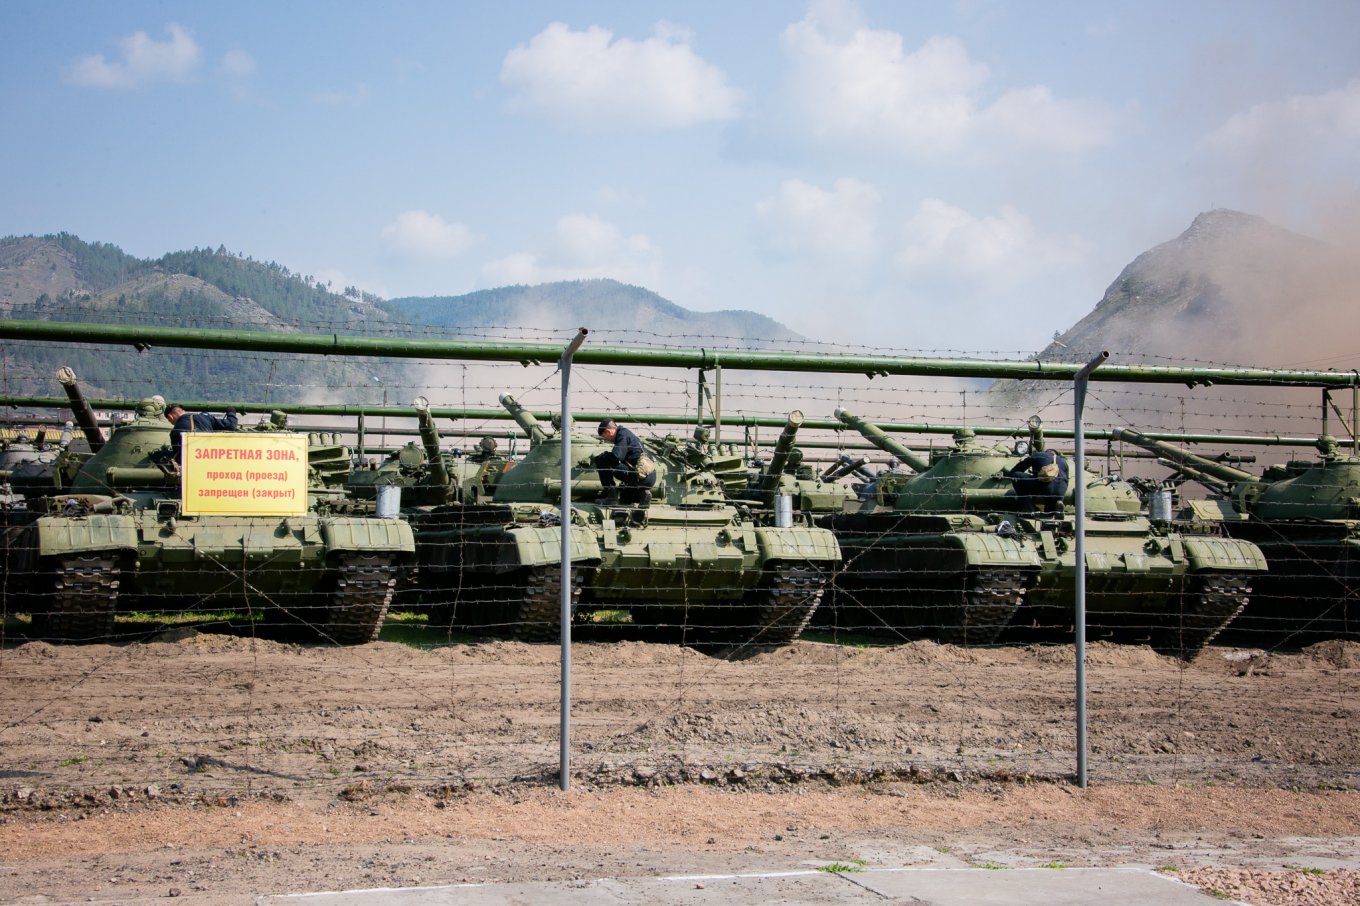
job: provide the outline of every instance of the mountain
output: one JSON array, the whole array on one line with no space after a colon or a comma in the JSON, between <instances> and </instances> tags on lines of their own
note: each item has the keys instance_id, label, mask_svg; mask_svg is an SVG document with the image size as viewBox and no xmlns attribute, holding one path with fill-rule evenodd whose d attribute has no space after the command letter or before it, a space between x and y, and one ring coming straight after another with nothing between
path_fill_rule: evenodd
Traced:
<instances>
[{"instance_id":1,"label":"mountain","mask_svg":"<svg viewBox=\"0 0 1360 906\"><path fill-rule=\"evenodd\" d=\"M585 325L606 341L628 343L710 344L727 340L775 343L805 339L769 317L748 311L697 312L685 309L648 290L609 279L590 279L529 286L519 285L479 291L459 296L405 297L388 300L394 311L408 322L458 329L506 330L522 337L524 327L557 334Z\"/></svg>"},{"instance_id":2,"label":"mountain","mask_svg":"<svg viewBox=\"0 0 1360 906\"><path fill-rule=\"evenodd\" d=\"M486 290L464 295L384 300L350 286L339 292L273 262L262 262L218 248L173 252L156 259L139 259L108 243L86 242L70 234L0 238L0 314L1 318L269 331L456 338L559 339L579 325L592 328L592 341L757 346L802 339L776 321L750 311L692 312L647 290L610 280L584 280ZM61 395L52 375L59 365L74 367L87 396L135 398L157 392L180 398L246 402L376 402L411 398L429 379L429 369L403 360L370 360L152 348L138 353L98 346L24 343L6 345L0 368L0 395Z\"/></svg>"},{"instance_id":3,"label":"mountain","mask_svg":"<svg viewBox=\"0 0 1360 906\"><path fill-rule=\"evenodd\" d=\"M1036 356L1039 361L1085 362L1102 350L1110 351L1112 364L1180 364L1191 362L1273 368L1348 369L1360 365L1360 351L1354 343L1360 315L1350 299L1360 282L1360 264L1342 248L1281 228L1259 217L1219 208L1197 216L1182 234L1137 256L1110 285L1093 310ZM1055 396L1054 383L1001 381L988 394L993 410L1033 411Z\"/></svg>"}]
</instances>

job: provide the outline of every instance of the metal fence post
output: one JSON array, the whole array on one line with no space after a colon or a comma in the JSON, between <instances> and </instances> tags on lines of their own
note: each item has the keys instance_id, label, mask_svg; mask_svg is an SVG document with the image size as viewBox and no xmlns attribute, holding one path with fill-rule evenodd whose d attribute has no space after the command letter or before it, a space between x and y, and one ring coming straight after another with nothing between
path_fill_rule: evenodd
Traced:
<instances>
[{"instance_id":1,"label":"metal fence post","mask_svg":"<svg viewBox=\"0 0 1360 906\"><path fill-rule=\"evenodd\" d=\"M1085 654L1086 644L1086 610L1085 515L1085 468L1083 411L1088 379L1091 373L1109 358L1109 351L1102 351L1085 365L1074 378L1075 475L1073 479L1075 512L1075 615L1074 619L1076 678L1077 783L1080 788L1087 788L1087 718Z\"/></svg>"},{"instance_id":2,"label":"metal fence post","mask_svg":"<svg viewBox=\"0 0 1360 906\"><path fill-rule=\"evenodd\" d=\"M559 786L562 791L569 790L570 768L570 690L572 595L571 553L572 520L571 497L572 458L570 452L572 421L570 402L570 370L573 357L589 332L582 326L562 354L559 364L561 375L561 489L559 529L561 538L560 553L560 643L561 647L560 686L560 719Z\"/></svg>"}]
</instances>

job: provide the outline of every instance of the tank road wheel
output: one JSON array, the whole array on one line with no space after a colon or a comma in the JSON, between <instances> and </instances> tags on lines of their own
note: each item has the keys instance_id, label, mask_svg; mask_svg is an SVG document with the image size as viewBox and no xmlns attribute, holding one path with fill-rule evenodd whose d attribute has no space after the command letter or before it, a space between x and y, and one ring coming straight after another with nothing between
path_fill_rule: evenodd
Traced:
<instances>
[{"instance_id":1,"label":"tank road wheel","mask_svg":"<svg viewBox=\"0 0 1360 906\"><path fill-rule=\"evenodd\" d=\"M954 592L944 591L940 594L956 599L952 601L944 601L935 609L938 641L963 646L991 645L996 641L1023 602L1026 588L1026 574L1022 571L994 569L975 569L967 572L963 588Z\"/></svg>"},{"instance_id":2,"label":"tank road wheel","mask_svg":"<svg viewBox=\"0 0 1360 906\"><path fill-rule=\"evenodd\" d=\"M35 619L43 629L43 635L55 641L108 642L113 635L116 606L120 582L118 562L111 554L63 557L56 562L50 609L41 620ZM38 601L34 607L43 606Z\"/></svg>"},{"instance_id":3,"label":"tank road wheel","mask_svg":"<svg viewBox=\"0 0 1360 906\"><path fill-rule=\"evenodd\" d=\"M512 637L521 641L542 642L558 642L561 637L561 571L558 565L533 567L525 570L522 596L519 601L514 621L509 626ZM572 568L571 610L574 615L582 587L582 569Z\"/></svg>"},{"instance_id":4,"label":"tank road wheel","mask_svg":"<svg viewBox=\"0 0 1360 906\"><path fill-rule=\"evenodd\" d=\"M377 639L392 599L396 583L395 558L389 554L343 553L340 557L334 589L330 594L324 620L320 628L323 639L339 645L363 644Z\"/></svg>"},{"instance_id":5,"label":"tank road wheel","mask_svg":"<svg viewBox=\"0 0 1360 906\"><path fill-rule=\"evenodd\" d=\"M1180 599L1181 609L1179 613L1166 613L1166 624L1153 632L1152 647L1160 653L1177 657L1189 663L1248 605L1250 589L1248 576L1218 573L1202 573L1190 577Z\"/></svg>"},{"instance_id":6,"label":"tank road wheel","mask_svg":"<svg viewBox=\"0 0 1360 906\"><path fill-rule=\"evenodd\" d=\"M825 591L829 574L816 567L775 564L767 573L761 585L749 592L740 606L731 609L728 627L715 628L714 641L760 647L779 647L796 641L810 621ZM708 608L699 610L702 615Z\"/></svg>"},{"instance_id":7,"label":"tank road wheel","mask_svg":"<svg viewBox=\"0 0 1360 906\"><path fill-rule=\"evenodd\" d=\"M557 642L560 637L560 567L553 565L518 569L495 577L468 575L461 589L444 589L449 600L437 607L432 617L433 624L460 630L476 631L531 642ZM583 568L572 568L572 607L574 611L580 596L583 580Z\"/></svg>"}]
</instances>

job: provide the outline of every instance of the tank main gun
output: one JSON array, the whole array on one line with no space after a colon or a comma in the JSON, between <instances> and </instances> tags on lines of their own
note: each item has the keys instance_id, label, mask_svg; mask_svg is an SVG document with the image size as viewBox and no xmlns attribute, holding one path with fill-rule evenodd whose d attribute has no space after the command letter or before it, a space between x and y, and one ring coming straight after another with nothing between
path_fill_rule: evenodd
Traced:
<instances>
[{"instance_id":1,"label":"tank main gun","mask_svg":"<svg viewBox=\"0 0 1360 906\"><path fill-rule=\"evenodd\" d=\"M773 450L772 456L758 489L759 498L768 505L772 505L781 483L782 476L793 452L797 433L804 419L801 410L794 410L789 413L785 425Z\"/></svg>"},{"instance_id":2,"label":"tank main gun","mask_svg":"<svg viewBox=\"0 0 1360 906\"><path fill-rule=\"evenodd\" d=\"M848 455L843 454L818 477L824 482L837 481L852 475L864 481L870 481L875 477L868 473L866 467L870 461L868 457L853 458Z\"/></svg>"},{"instance_id":3,"label":"tank main gun","mask_svg":"<svg viewBox=\"0 0 1360 906\"><path fill-rule=\"evenodd\" d=\"M549 438L549 433L539 422L534 415L521 407L511 394L502 394L499 398L501 405L506 409L525 432L529 435L531 446L536 446Z\"/></svg>"},{"instance_id":4,"label":"tank main gun","mask_svg":"<svg viewBox=\"0 0 1360 906\"><path fill-rule=\"evenodd\" d=\"M84 433L91 452L97 452L103 447L105 439L92 410L81 392L75 373L70 367L62 366L56 371L56 378L63 387L69 399L74 418Z\"/></svg>"},{"instance_id":5,"label":"tank main gun","mask_svg":"<svg viewBox=\"0 0 1360 906\"><path fill-rule=\"evenodd\" d=\"M930 462L909 448L890 437L880 428L843 408L837 408L833 414L844 424L854 428L871 443L885 452L897 458L919 472L923 472L930 468Z\"/></svg>"},{"instance_id":6,"label":"tank main gun","mask_svg":"<svg viewBox=\"0 0 1360 906\"><path fill-rule=\"evenodd\" d=\"M450 484L448 471L445 466L440 446L441 439L430 411L429 400L421 395L414 402L418 420L418 426L425 453L430 483L436 487L446 487Z\"/></svg>"},{"instance_id":7,"label":"tank main gun","mask_svg":"<svg viewBox=\"0 0 1360 906\"><path fill-rule=\"evenodd\" d=\"M1197 480L1199 473L1230 485L1258 483L1262 480L1250 473L1211 459L1191 453L1178 447L1152 438L1127 428L1113 430L1111 436L1113 440L1125 441L1153 452L1186 469L1186 473Z\"/></svg>"}]
</instances>

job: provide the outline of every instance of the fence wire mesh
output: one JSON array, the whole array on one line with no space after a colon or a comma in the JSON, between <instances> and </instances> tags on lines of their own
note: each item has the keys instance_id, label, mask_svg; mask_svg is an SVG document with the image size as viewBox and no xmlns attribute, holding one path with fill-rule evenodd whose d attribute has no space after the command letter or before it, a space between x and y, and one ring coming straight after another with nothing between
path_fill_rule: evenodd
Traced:
<instances>
[{"instance_id":1,"label":"fence wire mesh","mask_svg":"<svg viewBox=\"0 0 1360 906\"><path fill-rule=\"evenodd\" d=\"M1073 522L1070 504L1018 492L1009 471L1037 447L1071 455L1071 387L859 375L792 375L574 366L572 399L581 412L607 414L640 435L658 478L641 499L610 501L593 458L606 449L591 420L576 423L571 514L562 514L554 422L559 387L552 366L363 361L326 386L275 380L281 357L230 352L230 373L258 375L253 400L225 381L221 398L243 407L242 426L284 404L362 404L366 417L293 414L286 429L310 433L313 467L308 511L284 517L185 513L176 475L139 460L100 474L101 493L76 481L92 460L77 440L62 450L52 409L16 413L3 433L8 479L0 682L9 797L323 795L405 786L435 791L553 781L558 767L560 532L572 534L573 613L572 764L578 780L594 784L700 782L740 786L962 777L1065 779L1074 770ZM1094 384L1087 399L1087 574L1092 781L1231 782L1330 788L1356 786L1360 496L1349 399L1308 389ZM111 347L87 359L80 377L90 398L176 397L126 363L138 354ZM422 431L415 396L439 410L496 411L507 393L530 417L438 416ZM840 413L884 427L899 447L874 443ZM1166 448L1139 444L1146 435L1194 437ZM388 488L400 489L396 513L379 513ZM168 437L169 424L153 412L142 417Z\"/></svg>"}]
</instances>

